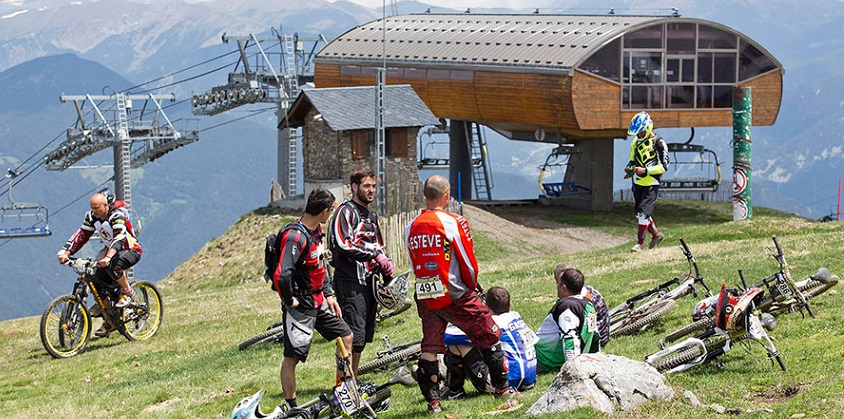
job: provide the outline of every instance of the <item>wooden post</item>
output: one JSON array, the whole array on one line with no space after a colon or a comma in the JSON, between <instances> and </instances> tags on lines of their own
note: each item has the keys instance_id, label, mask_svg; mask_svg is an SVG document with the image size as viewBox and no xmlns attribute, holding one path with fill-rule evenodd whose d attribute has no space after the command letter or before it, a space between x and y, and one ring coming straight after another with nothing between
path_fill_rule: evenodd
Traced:
<instances>
[{"instance_id":1,"label":"wooden post","mask_svg":"<svg viewBox=\"0 0 844 419\"><path fill-rule=\"evenodd\" d=\"M752 102L751 87L736 87L733 91L733 197L733 220L752 219L751 158Z\"/></svg>"}]
</instances>

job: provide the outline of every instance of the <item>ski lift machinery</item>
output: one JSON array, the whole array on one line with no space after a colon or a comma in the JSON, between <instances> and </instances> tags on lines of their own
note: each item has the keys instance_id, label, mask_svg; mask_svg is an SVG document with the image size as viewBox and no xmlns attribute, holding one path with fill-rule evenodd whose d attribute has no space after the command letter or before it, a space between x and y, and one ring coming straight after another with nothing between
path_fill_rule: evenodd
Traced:
<instances>
[{"instance_id":1,"label":"ski lift machinery","mask_svg":"<svg viewBox=\"0 0 844 419\"><path fill-rule=\"evenodd\" d=\"M12 195L12 187L15 179L20 173L8 168L5 178L9 178L9 185L8 196L9 204L0 206L0 239L24 238L49 236L52 234L49 228L49 210L41 204L31 203L14 202Z\"/></svg>"},{"instance_id":2,"label":"ski lift machinery","mask_svg":"<svg viewBox=\"0 0 844 419\"><path fill-rule=\"evenodd\" d=\"M696 134L692 126L689 139L683 143L666 143L671 162L669 168L660 181L660 190L667 192L694 192L711 193L717 191L722 179L720 166L717 155L713 150L708 149L701 145L690 144Z\"/></svg>"},{"instance_id":3,"label":"ski lift machinery","mask_svg":"<svg viewBox=\"0 0 844 419\"><path fill-rule=\"evenodd\" d=\"M576 167L575 163L579 156L579 150L572 144L561 144L554 148L546 159L543 165L539 166L540 172L538 182L540 188L546 197L557 197L571 195L585 195L591 193L591 189L577 185L575 174ZM550 182L544 181L546 173L552 174L556 171L566 176L571 180L559 182Z\"/></svg>"}]
</instances>

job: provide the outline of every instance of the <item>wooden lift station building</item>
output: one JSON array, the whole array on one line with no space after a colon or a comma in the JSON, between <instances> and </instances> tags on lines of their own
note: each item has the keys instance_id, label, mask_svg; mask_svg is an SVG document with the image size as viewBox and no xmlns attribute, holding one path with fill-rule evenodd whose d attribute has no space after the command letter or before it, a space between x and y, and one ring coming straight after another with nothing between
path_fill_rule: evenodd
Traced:
<instances>
[{"instance_id":1,"label":"wooden lift station building","mask_svg":"<svg viewBox=\"0 0 844 419\"><path fill-rule=\"evenodd\" d=\"M778 114L782 95L783 66L762 46L737 31L714 22L676 16L423 14L392 16L357 26L336 38L320 51L315 59L315 85L319 87L374 86L376 70L386 62L388 84L409 84L436 117L451 120L451 182L454 189L458 172L469 173L473 169L466 154L467 140L455 126L469 122L480 123L511 139L576 145L580 153L576 181L591 190L586 207L593 210L610 210L612 205L613 163L613 139L625 137L631 116L644 109L651 114L656 128L732 126L732 92L735 87L751 86L754 125L773 125ZM461 176L462 190L470 190L471 175Z\"/></svg>"}]
</instances>

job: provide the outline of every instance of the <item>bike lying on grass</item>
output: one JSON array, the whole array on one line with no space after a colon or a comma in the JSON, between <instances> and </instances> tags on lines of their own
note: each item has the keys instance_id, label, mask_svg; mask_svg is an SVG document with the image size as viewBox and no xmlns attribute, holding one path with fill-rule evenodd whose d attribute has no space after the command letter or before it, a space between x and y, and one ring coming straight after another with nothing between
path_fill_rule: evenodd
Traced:
<instances>
[{"instance_id":1,"label":"bike lying on grass","mask_svg":"<svg viewBox=\"0 0 844 419\"><path fill-rule=\"evenodd\" d=\"M699 270L695 259L685 241L681 237L680 242L685 256L689 264L689 271L683 274L683 279L675 278L639 294L627 300L609 311L610 321L610 338L637 333L669 312L676 307L676 300L691 293L697 296L697 290L695 286L699 285L703 287L707 296L711 296L711 292Z\"/></svg>"},{"instance_id":2,"label":"bike lying on grass","mask_svg":"<svg viewBox=\"0 0 844 419\"><path fill-rule=\"evenodd\" d=\"M359 367L359 375L369 374L374 372L393 371L413 361L418 360L421 354L421 341L416 341L393 346L390 341L389 336L385 335L381 338L384 349L377 351L376 359Z\"/></svg>"},{"instance_id":3,"label":"bike lying on grass","mask_svg":"<svg viewBox=\"0 0 844 419\"><path fill-rule=\"evenodd\" d=\"M160 293L152 282L140 281L130 284L134 291L133 301L124 308L114 307L113 302L118 300L119 286L116 282L104 283L96 278L96 262L89 259L70 258L65 264L73 269L78 275L72 293L56 297L45 309L40 322L40 338L45 349L55 358L68 358L83 352L90 338L92 326L92 317L101 317L130 341L144 340L153 336L160 328L163 315L163 303ZM86 303L89 291L95 302L90 311Z\"/></svg>"},{"instance_id":4,"label":"bike lying on grass","mask_svg":"<svg viewBox=\"0 0 844 419\"><path fill-rule=\"evenodd\" d=\"M729 290L723 285L715 308L716 315L714 323L702 333L645 357L646 362L652 365L660 372L680 372L709 361L715 361L719 367L724 364L717 358L730 351L736 343L742 343L750 353L749 343L751 340L759 343L766 350L768 359L774 358L784 372L786 368L779 352L774 345L766 330L773 330L776 324L775 318L770 314L761 312L759 305L765 298L763 290L754 286L748 287L743 277L744 290Z\"/></svg>"},{"instance_id":5,"label":"bike lying on grass","mask_svg":"<svg viewBox=\"0 0 844 419\"><path fill-rule=\"evenodd\" d=\"M779 264L779 271L751 285L751 287L760 288L767 291L765 296L758 305L759 311L776 315L783 313L802 312L803 307L814 319L814 314L809 305L810 300L834 287L839 282L839 278L831 273L825 268L820 268L809 277L798 282L794 281L778 240L774 235L773 239L777 253L772 255ZM715 316L714 309L716 296L704 299L697 303L692 312L692 323L667 335L659 344L662 348L666 342L670 343L697 331L706 329L713 325ZM739 274L743 282L746 282L743 271L739 269Z\"/></svg>"},{"instance_id":6,"label":"bike lying on grass","mask_svg":"<svg viewBox=\"0 0 844 419\"><path fill-rule=\"evenodd\" d=\"M378 418L377 413L385 411L389 408L391 394L390 385L401 384L405 386L413 386L415 382L406 366L401 368L384 384L379 386L368 383L361 383L354 378L349 355L345 350L342 340L338 338L337 343L341 351L341 357L338 361L345 373L340 385L334 388L331 396L323 392L317 397L294 408L290 408L285 405L277 407L271 414L263 414L260 409L260 403L264 390L242 400L234 408L231 415L232 419L252 418L297 419L347 418L358 417L373 419Z\"/></svg>"},{"instance_id":7,"label":"bike lying on grass","mask_svg":"<svg viewBox=\"0 0 844 419\"><path fill-rule=\"evenodd\" d=\"M395 316L409 309L412 305L412 300L407 297L408 287L408 281L410 270L393 278L386 285L376 277L372 282L372 291L378 302L376 320L378 321ZM282 320L270 325L265 331L258 334L247 339L238 345L239 350L244 350L253 346L265 343L282 343L284 335Z\"/></svg>"}]
</instances>

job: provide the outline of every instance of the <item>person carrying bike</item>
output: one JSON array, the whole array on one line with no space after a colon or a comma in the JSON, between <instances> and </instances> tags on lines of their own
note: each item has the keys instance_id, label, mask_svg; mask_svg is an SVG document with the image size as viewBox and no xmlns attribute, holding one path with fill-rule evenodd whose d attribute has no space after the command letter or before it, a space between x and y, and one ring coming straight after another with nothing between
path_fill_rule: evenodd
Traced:
<instances>
[{"instance_id":1,"label":"person carrying bike","mask_svg":"<svg viewBox=\"0 0 844 419\"><path fill-rule=\"evenodd\" d=\"M114 207L114 195L109 191L94 193L90 200L90 210L86 214L81 227L67 241L57 255L59 263L63 264L67 262L70 256L74 254L86 244L95 231L99 234L100 238L105 244L96 257L98 268L95 275L98 280L105 283L112 283L116 281L120 287L119 296L113 306L120 308L126 307L132 301L133 293L126 276L126 270L137 264L141 257L142 251L140 244L128 228L125 212ZM106 337L117 327L105 321L101 327L94 334L99 337Z\"/></svg>"},{"instance_id":2,"label":"person carrying bike","mask_svg":"<svg viewBox=\"0 0 844 419\"><path fill-rule=\"evenodd\" d=\"M539 340L535 346L537 361L537 373L558 372L565 362L582 353L592 353L599 352L600 348L597 322L595 310L589 299L581 295L584 279L582 272L576 269L566 269L555 276L558 300L543 321L537 332Z\"/></svg>"},{"instance_id":3,"label":"person carrying bike","mask_svg":"<svg viewBox=\"0 0 844 419\"><path fill-rule=\"evenodd\" d=\"M348 354L352 344L352 331L342 319L342 311L336 300L324 266L323 249L323 234L320 225L328 220L334 208L335 197L330 191L316 187L309 195L305 210L301 218L286 225L279 233L279 262L272 277L273 289L277 291L282 303L284 356L280 372L280 380L287 404L292 408L297 407L295 370L298 362L306 362L315 329L328 341L341 337ZM338 381L343 372L338 371ZM341 352L338 347L338 358Z\"/></svg>"},{"instance_id":4,"label":"person carrying bike","mask_svg":"<svg viewBox=\"0 0 844 419\"><path fill-rule=\"evenodd\" d=\"M653 132L653 122L649 114L643 111L635 115L631 120L627 135L637 137L632 141L629 161L625 169L625 178L632 178L632 188L635 204L635 211L638 225L637 242L630 252L641 252L644 248L644 241L647 231L652 235L648 248L653 249L663 240L664 236L656 227L652 216L658 195L661 175L666 171L669 161L667 146L663 138Z\"/></svg>"},{"instance_id":5,"label":"person carrying bike","mask_svg":"<svg viewBox=\"0 0 844 419\"><path fill-rule=\"evenodd\" d=\"M511 387L519 391L528 390L534 387L536 379L536 357L534 347L537 336L527 325L517 311L511 311L511 301L509 292L503 287L495 286L487 289L485 303L493 313L493 319L502 331L501 342L509 367L508 380ZM447 386L441 397L445 399L457 399L464 396L464 381L467 376L480 393L492 393L488 369L480 352L462 330L450 323L445 332L444 342L447 346L448 351L445 356L447 372L446 382Z\"/></svg>"},{"instance_id":6,"label":"person carrying bike","mask_svg":"<svg viewBox=\"0 0 844 419\"><path fill-rule=\"evenodd\" d=\"M444 333L449 322L462 329L480 352L489 371L491 384L497 397L508 400L520 394L508 385L508 368L504 354L499 342L502 332L492 317L491 311L482 301L475 291L478 287L478 267L473 250L473 243L468 223L462 216L444 211L450 199L450 182L442 176L434 175L425 180L423 191L428 206L411 222L406 231L406 244L410 261L416 277L415 296L418 314L422 322L423 335L417 377L421 391L427 402L430 414L442 412L438 388L439 372L436 354L445 354Z\"/></svg>"},{"instance_id":7,"label":"person carrying bike","mask_svg":"<svg viewBox=\"0 0 844 419\"><path fill-rule=\"evenodd\" d=\"M354 333L354 340L352 348L352 368L357 376L360 359L366 344L373 341L376 319L377 302L372 291L372 282L380 271L387 283L393 272L393 264L383 251L383 242L377 214L368 207L374 201L376 186L376 175L371 169L361 168L350 174L350 184L352 199L344 202L338 207L329 227L329 242L334 270L334 287L337 294L337 299L344 314L344 319Z\"/></svg>"}]
</instances>

